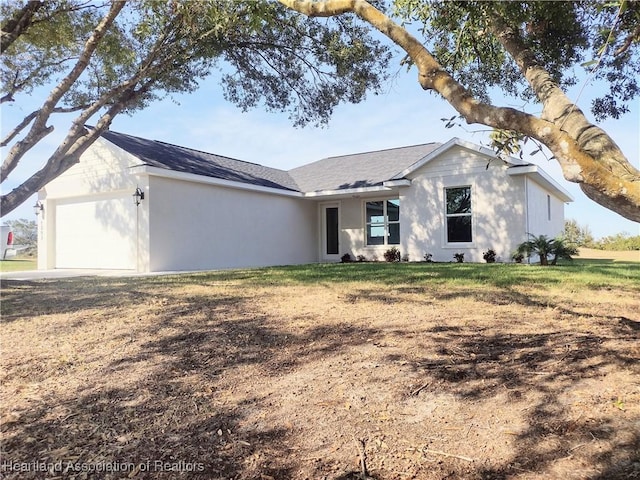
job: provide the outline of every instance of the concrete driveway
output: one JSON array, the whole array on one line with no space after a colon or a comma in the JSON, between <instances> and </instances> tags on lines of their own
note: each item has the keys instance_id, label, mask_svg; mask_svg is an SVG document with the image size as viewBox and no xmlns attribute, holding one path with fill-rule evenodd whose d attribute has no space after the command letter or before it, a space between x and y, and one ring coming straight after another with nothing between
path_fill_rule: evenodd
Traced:
<instances>
[{"instance_id":1,"label":"concrete driveway","mask_svg":"<svg viewBox=\"0 0 640 480\"><path fill-rule=\"evenodd\" d=\"M133 270L116 270L94 269L54 269L52 270L37 270L9 272L0 272L0 279L7 280L23 280L28 281L54 279L61 279L79 277L138 277L149 276L172 275L195 273L203 273L207 271L168 271L145 273L136 272Z\"/></svg>"},{"instance_id":2,"label":"concrete driveway","mask_svg":"<svg viewBox=\"0 0 640 480\"><path fill-rule=\"evenodd\" d=\"M10 280L34 280L59 279L77 277L91 277L98 276L115 277L138 276L139 274L132 270L106 270L84 269L56 269L54 270L38 270L7 272L0 272L0 278Z\"/></svg>"}]
</instances>

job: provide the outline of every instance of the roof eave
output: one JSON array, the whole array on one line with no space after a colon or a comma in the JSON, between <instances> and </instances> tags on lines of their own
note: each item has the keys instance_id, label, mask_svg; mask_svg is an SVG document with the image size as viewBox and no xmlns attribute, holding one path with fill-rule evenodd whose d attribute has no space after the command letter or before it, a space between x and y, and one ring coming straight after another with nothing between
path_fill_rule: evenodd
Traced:
<instances>
[{"instance_id":1,"label":"roof eave","mask_svg":"<svg viewBox=\"0 0 640 480\"><path fill-rule=\"evenodd\" d=\"M357 196L380 193L386 193L393 192L394 188L392 186L388 186L384 185L379 185L367 187L362 187L342 189L325 190L306 192L302 195L306 198L314 199L331 198Z\"/></svg>"},{"instance_id":2,"label":"roof eave","mask_svg":"<svg viewBox=\"0 0 640 480\"><path fill-rule=\"evenodd\" d=\"M285 196L299 198L305 196L302 192L290 190L285 188L281 189L223 179L190 173L182 172L145 165L131 167L130 172L136 176L153 176L171 179L224 187Z\"/></svg>"},{"instance_id":3,"label":"roof eave","mask_svg":"<svg viewBox=\"0 0 640 480\"><path fill-rule=\"evenodd\" d=\"M568 203L575 201L570 193L544 171L536 165L528 164L529 165L515 166L508 169L507 172L510 176L524 175L532 179L537 183L556 194L563 202Z\"/></svg>"}]
</instances>

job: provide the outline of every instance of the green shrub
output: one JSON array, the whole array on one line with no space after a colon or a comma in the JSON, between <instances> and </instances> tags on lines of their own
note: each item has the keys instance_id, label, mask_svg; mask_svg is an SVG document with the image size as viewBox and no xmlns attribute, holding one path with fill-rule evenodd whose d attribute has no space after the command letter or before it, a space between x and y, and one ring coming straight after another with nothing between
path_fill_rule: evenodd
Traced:
<instances>
[{"instance_id":1,"label":"green shrub","mask_svg":"<svg viewBox=\"0 0 640 480\"><path fill-rule=\"evenodd\" d=\"M549 259L551 258L551 265L556 265L558 259L567 259L571 260L573 255L577 254L577 248L573 245L568 244L563 238L559 237L554 239L550 239L545 235L534 236L530 235L532 239L517 246L517 250L513 257L515 259L516 255L527 256L537 255L540 259L540 265L545 266L549 265Z\"/></svg>"},{"instance_id":2,"label":"green shrub","mask_svg":"<svg viewBox=\"0 0 640 480\"><path fill-rule=\"evenodd\" d=\"M522 253L515 251L517 252L513 253L511 258L513 259L515 263L523 263L523 262L525 255Z\"/></svg>"},{"instance_id":3,"label":"green shrub","mask_svg":"<svg viewBox=\"0 0 640 480\"><path fill-rule=\"evenodd\" d=\"M627 233L619 233L615 235L606 237L597 241L592 247L595 248L604 250L631 251L640 250L640 235L632 236Z\"/></svg>"},{"instance_id":4,"label":"green shrub","mask_svg":"<svg viewBox=\"0 0 640 480\"><path fill-rule=\"evenodd\" d=\"M398 248L394 247L391 248L384 252L384 255L385 261L390 262L400 262L401 258L401 254Z\"/></svg>"},{"instance_id":5,"label":"green shrub","mask_svg":"<svg viewBox=\"0 0 640 480\"><path fill-rule=\"evenodd\" d=\"M486 262L487 263L495 263L497 254L496 253L493 249L489 249L487 252L483 252L483 258Z\"/></svg>"}]
</instances>

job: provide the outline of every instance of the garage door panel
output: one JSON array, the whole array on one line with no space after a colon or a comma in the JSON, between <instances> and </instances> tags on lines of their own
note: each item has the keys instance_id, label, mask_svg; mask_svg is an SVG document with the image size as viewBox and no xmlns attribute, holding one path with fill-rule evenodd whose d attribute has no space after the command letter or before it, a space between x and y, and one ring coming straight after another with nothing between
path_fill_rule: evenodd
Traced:
<instances>
[{"instance_id":1,"label":"garage door panel","mask_svg":"<svg viewBox=\"0 0 640 480\"><path fill-rule=\"evenodd\" d=\"M135 207L128 196L70 203L59 203L56 207L56 268L84 268L135 269L135 248L136 232Z\"/></svg>"}]
</instances>

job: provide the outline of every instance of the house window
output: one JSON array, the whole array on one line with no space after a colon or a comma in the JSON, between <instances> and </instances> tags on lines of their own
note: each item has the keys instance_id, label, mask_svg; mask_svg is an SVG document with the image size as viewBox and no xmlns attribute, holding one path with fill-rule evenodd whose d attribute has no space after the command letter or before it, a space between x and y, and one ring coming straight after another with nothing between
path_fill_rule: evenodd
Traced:
<instances>
[{"instance_id":1,"label":"house window","mask_svg":"<svg viewBox=\"0 0 640 480\"><path fill-rule=\"evenodd\" d=\"M471 199L471 186L464 187L445 188L446 206L447 243L468 243L472 242L472 222Z\"/></svg>"},{"instance_id":2,"label":"house window","mask_svg":"<svg viewBox=\"0 0 640 480\"><path fill-rule=\"evenodd\" d=\"M396 245L400 243L400 230L399 213L400 203L398 198L391 200L386 200L366 202L365 206L366 212L366 243L368 246L375 245Z\"/></svg>"},{"instance_id":3,"label":"house window","mask_svg":"<svg viewBox=\"0 0 640 480\"><path fill-rule=\"evenodd\" d=\"M551 199L550 195L547 195L547 207L548 221L551 221Z\"/></svg>"}]
</instances>

